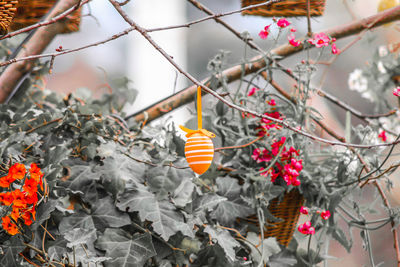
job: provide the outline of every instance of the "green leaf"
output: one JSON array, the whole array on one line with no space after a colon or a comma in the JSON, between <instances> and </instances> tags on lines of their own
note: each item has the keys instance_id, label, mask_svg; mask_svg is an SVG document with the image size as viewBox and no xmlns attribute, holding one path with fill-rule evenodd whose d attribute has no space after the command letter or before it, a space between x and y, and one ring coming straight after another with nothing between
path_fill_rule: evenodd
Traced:
<instances>
[{"instance_id":1,"label":"green leaf","mask_svg":"<svg viewBox=\"0 0 400 267\"><path fill-rule=\"evenodd\" d=\"M120 229L112 229L108 228L101 237L96 241L96 248L106 251L106 257L110 257L112 259L105 262L105 266L131 267L142 267L148 259L156 255L152 242L150 233L138 234L132 237L126 232Z\"/></svg>"},{"instance_id":2,"label":"green leaf","mask_svg":"<svg viewBox=\"0 0 400 267\"><path fill-rule=\"evenodd\" d=\"M119 227L130 224L131 220L128 214L119 211L116 207L111 197L106 197L99 200L94 206L92 213L92 217L97 229L101 228L112 227L118 228Z\"/></svg>"},{"instance_id":3,"label":"green leaf","mask_svg":"<svg viewBox=\"0 0 400 267\"><path fill-rule=\"evenodd\" d=\"M157 201L154 194L148 191L148 188L140 184L138 184L136 188L126 191L117 199L118 203L117 206L120 210L134 212L132 211L137 211L142 221L147 220L153 222L154 231L158 233L164 240L168 240L173 235L180 231L182 234L193 237L193 232L191 227L184 222L183 216L172 204L167 201Z\"/></svg>"},{"instance_id":4,"label":"green leaf","mask_svg":"<svg viewBox=\"0 0 400 267\"><path fill-rule=\"evenodd\" d=\"M212 238L216 240L218 245L222 247L226 254L226 257L231 261L235 261L235 256L236 256L234 248L236 247L240 247L240 245L231 235L227 230L223 229L217 229L210 227L212 226L207 226L204 230L204 232L208 233L211 237Z\"/></svg>"}]
</instances>

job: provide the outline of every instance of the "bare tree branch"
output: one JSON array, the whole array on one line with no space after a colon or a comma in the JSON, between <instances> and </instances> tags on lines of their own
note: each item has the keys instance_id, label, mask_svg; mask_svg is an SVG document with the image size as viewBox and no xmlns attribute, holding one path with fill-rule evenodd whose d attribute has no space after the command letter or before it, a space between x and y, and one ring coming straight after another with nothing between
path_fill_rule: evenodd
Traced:
<instances>
[{"instance_id":1,"label":"bare tree branch","mask_svg":"<svg viewBox=\"0 0 400 267\"><path fill-rule=\"evenodd\" d=\"M148 122L153 120L169 112L174 109L193 101L197 86L193 85L173 95L139 111L133 114L129 115L126 119L134 118L137 121L143 121L146 117ZM392 21L398 20L400 17L400 6L396 7L366 18L353 22L326 30L325 33L337 39L346 37L362 31L366 29L370 29ZM222 75L227 83L230 83L239 79L242 77L242 70L244 71L243 75L247 75L258 71L265 67L266 65L263 55L254 57L250 60L251 64L239 65L229 68L222 72ZM288 45L284 45L272 50L271 53L282 57L286 57L303 50L303 46L295 47ZM211 77L201 80L202 84L209 86L209 81ZM354 115L363 115L353 109L352 110ZM326 92L322 92L327 96L330 96ZM348 105L341 105L344 107L348 108ZM329 99L334 101L334 96Z\"/></svg>"},{"instance_id":2,"label":"bare tree branch","mask_svg":"<svg viewBox=\"0 0 400 267\"><path fill-rule=\"evenodd\" d=\"M63 31L65 27L65 22L61 21L58 21L50 25L39 28L25 46L23 50L20 51L17 57L24 57L32 55L36 55L42 53L43 51L54 38L59 33ZM0 77L0 102L4 102L22 77L32 69L34 65L32 61L23 61L7 68ZM77 5L80 0L63 0L58 2L54 9L53 9L49 15L50 19L61 13Z\"/></svg>"}]
</instances>

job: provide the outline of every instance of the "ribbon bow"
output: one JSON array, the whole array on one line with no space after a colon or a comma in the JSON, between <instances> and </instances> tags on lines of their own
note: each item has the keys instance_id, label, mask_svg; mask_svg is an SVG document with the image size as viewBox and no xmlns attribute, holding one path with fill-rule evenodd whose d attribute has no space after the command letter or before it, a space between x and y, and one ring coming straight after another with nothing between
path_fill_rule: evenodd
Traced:
<instances>
[{"instance_id":1,"label":"ribbon bow","mask_svg":"<svg viewBox=\"0 0 400 267\"><path fill-rule=\"evenodd\" d=\"M198 125L198 129L196 130L189 129L181 125L179 126L183 131L187 133L186 136L187 137L189 138L192 135L196 133L200 133L210 138L214 138L216 135L213 133L209 131L202 128L202 116L201 97L201 88L202 87L198 86L197 91L197 105Z\"/></svg>"}]
</instances>

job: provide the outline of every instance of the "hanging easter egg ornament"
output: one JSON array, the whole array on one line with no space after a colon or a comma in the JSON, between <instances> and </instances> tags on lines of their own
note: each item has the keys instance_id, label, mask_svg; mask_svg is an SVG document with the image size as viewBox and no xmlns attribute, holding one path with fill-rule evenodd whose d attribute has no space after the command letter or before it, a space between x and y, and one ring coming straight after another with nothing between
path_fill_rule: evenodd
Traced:
<instances>
[{"instance_id":1,"label":"hanging easter egg ornament","mask_svg":"<svg viewBox=\"0 0 400 267\"><path fill-rule=\"evenodd\" d=\"M204 129L202 129L201 87L197 87L197 104L198 126L198 130L192 130L179 125L181 129L187 133L186 136L188 138L185 145L185 156L190 168L196 173L200 175L206 172L212 162L214 154L214 147L211 138L215 138L215 134Z\"/></svg>"}]
</instances>

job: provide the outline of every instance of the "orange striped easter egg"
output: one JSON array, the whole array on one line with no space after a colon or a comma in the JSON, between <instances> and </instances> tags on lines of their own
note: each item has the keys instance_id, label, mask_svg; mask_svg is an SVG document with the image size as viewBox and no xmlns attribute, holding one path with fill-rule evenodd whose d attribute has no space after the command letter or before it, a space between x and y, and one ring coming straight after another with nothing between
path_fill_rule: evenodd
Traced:
<instances>
[{"instance_id":1,"label":"orange striped easter egg","mask_svg":"<svg viewBox=\"0 0 400 267\"><path fill-rule=\"evenodd\" d=\"M190 136L186 142L185 147L185 156L190 167L194 172L200 175L206 172L212 162L214 154L214 147L211 139L207 136L200 133L195 133Z\"/></svg>"}]
</instances>

